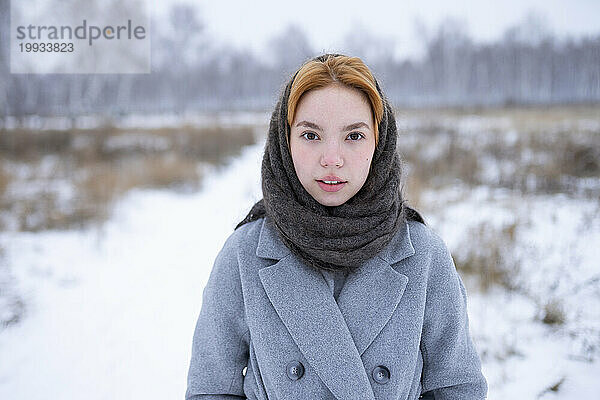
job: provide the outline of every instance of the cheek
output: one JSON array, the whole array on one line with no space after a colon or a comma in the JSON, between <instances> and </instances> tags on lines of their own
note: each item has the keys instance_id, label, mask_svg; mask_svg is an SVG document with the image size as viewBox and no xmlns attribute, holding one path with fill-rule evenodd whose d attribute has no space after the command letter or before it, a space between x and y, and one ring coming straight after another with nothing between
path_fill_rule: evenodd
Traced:
<instances>
[{"instance_id":1,"label":"cheek","mask_svg":"<svg viewBox=\"0 0 600 400\"><path fill-rule=\"evenodd\" d=\"M365 181L369 173L372 159L372 155L369 153L365 154L362 154L360 158L360 174L362 179Z\"/></svg>"},{"instance_id":2,"label":"cheek","mask_svg":"<svg viewBox=\"0 0 600 400\"><path fill-rule=\"evenodd\" d=\"M362 169L369 169L372 159L372 155L371 153L367 151L368 152L362 152L359 157L360 163Z\"/></svg>"},{"instance_id":3,"label":"cheek","mask_svg":"<svg viewBox=\"0 0 600 400\"><path fill-rule=\"evenodd\" d=\"M310 170L310 159L311 155L310 152L300 146L293 146L291 150L291 154L295 170L299 178L303 177L303 176L307 175Z\"/></svg>"},{"instance_id":4,"label":"cheek","mask_svg":"<svg viewBox=\"0 0 600 400\"><path fill-rule=\"evenodd\" d=\"M289 146L290 154L294 165L296 165L300 164L300 160L301 156L299 153L298 145L296 144L297 143L291 142Z\"/></svg>"},{"instance_id":5,"label":"cheek","mask_svg":"<svg viewBox=\"0 0 600 400\"><path fill-rule=\"evenodd\" d=\"M365 161L365 163L363 169L363 173L365 180L370 170L370 160L368 157Z\"/></svg>"}]
</instances>

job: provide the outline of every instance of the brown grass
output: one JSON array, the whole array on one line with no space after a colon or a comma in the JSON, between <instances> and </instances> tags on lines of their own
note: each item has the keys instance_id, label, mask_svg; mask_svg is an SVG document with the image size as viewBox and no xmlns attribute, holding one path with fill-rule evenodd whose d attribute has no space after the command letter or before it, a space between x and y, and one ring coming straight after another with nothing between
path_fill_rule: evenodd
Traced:
<instances>
[{"instance_id":1,"label":"brown grass","mask_svg":"<svg viewBox=\"0 0 600 400\"><path fill-rule=\"evenodd\" d=\"M578 191L589 197L600 196L600 185L582 190L580 182L585 178L600 178L600 107L470 110L403 110L398 113L401 134L399 140L399 148L404 158L412 168L411 178L420 181L421 185L431 188L439 188L459 182L469 185L485 185L510 189L523 193L572 193ZM464 117L481 124L480 132L460 132L460 122ZM495 172L491 175L483 173L484 167ZM516 137L508 139L512 131Z\"/></svg>"},{"instance_id":2,"label":"brown grass","mask_svg":"<svg viewBox=\"0 0 600 400\"><path fill-rule=\"evenodd\" d=\"M560 301L556 299L552 299L542 306L542 312L541 321L548 325L562 325L565 323L566 319L565 311L563 305Z\"/></svg>"},{"instance_id":3,"label":"brown grass","mask_svg":"<svg viewBox=\"0 0 600 400\"><path fill-rule=\"evenodd\" d=\"M170 128L147 130L120 130L113 128L86 130L33 132L22 130L0 131L0 154L3 158L0 173L0 202L3 212L1 220L11 219L18 230L32 231L81 227L91 222L103 221L108 215L115 200L131 188L162 188L191 191L199 189L202 176L202 166L207 163L220 164L236 153L244 146L255 142L253 127L245 126L228 128L218 127L196 128L185 126L181 128ZM17 170L24 162L32 172L32 176L16 177L9 174L7 168L11 163ZM7 190L10 184L35 187L35 195L23 196L14 191ZM67 204L59 195L59 187L66 182L74 187L74 194Z\"/></svg>"},{"instance_id":4,"label":"brown grass","mask_svg":"<svg viewBox=\"0 0 600 400\"><path fill-rule=\"evenodd\" d=\"M516 289L512 277L517 274L519 261L515 259L511 250L515 244L517 233L517 223L506 224L500 228L495 228L484 222L474 226L466 237L470 238L477 238L478 246L473 246L466 244L460 247L468 250L464 252L457 251L454 255L457 270L476 277L481 290L485 292L495 285L502 286L511 289Z\"/></svg>"},{"instance_id":5,"label":"brown grass","mask_svg":"<svg viewBox=\"0 0 600 400\"><path fill-rule=\"evenodd\" d=\"M0 168L0 199L3 198L9 184L13 178L11 174L3 168Z\"/></svg>"},{"instance_id":6,"label":"brown grass","mask_svg":"<svg viewBox=\"0 0 600 400\"><path fill-rule=\"evenodd\" d=\"M494 107L449 107L427 108L408 108L396 109L396 119L403 118L416 119L432 121L439 121L445 119L455 119L466 116L475 116L498 120L509 120L512 127L520 132L529 131L547 131L560 126L574 126L580 121L600 121L600 105L562 105Z\"/></svg>"}]
</instances>

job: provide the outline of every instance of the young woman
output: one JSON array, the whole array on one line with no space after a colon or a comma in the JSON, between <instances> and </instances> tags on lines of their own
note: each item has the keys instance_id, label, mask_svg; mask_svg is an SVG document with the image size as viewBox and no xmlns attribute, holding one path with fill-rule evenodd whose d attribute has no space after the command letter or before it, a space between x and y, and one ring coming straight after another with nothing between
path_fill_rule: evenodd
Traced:
<instances>
[{"instance_id":1,"label":"young woman","mask_svg":"<svg viewBox=\"0 0 600 400\"><path fill-rule=\"evenodd\" d=\"M485 399L488 388L469 332L465 289L443 240L427 227L419 214L404 203L400 188L400 160L396 148L397 132L393 111L368 67L359 58L329 53L304 63L286 86L272 115L262 166L262 198L236 227L217 257L203 295L202 308L195 328L186 399L339 399Z\"/></svg>"}]
</instances>

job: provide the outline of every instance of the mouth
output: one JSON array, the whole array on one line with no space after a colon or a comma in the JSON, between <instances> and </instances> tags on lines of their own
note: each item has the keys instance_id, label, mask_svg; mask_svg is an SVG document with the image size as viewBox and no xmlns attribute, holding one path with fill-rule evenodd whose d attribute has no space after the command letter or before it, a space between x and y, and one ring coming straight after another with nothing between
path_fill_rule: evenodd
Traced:
<instances>
[{"instance_id":1,"label":"mouth","mask_svg":"<svg viewBox=\"0 0 600 400\"><path fill-rule=\"evenodd\" d=\"M321 189L328 192L336 192L340 190L344 187L347 182L338 177L332 176L327 176L322 179L318 179L317 181Z\"/></svg>"}]
</instances>

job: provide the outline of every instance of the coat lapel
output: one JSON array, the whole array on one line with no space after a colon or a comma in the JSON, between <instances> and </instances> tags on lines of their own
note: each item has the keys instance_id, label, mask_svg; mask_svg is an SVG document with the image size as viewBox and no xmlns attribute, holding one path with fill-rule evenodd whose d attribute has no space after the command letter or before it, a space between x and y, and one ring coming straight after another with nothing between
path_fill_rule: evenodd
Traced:
<instances>
[{"instance_id":1,"label":"coat lapel","mask_svg":"<svg viewBox=\"0 0 600 400\"><path fill-rule=\"evenodd\" d=\"M407 223L406 223L381 254L369 260L354 273L349 275L338 297L338 303L341 313L355 343L358 352L361 356L381 331L391 317L401 298L408 282L408 277L391 268L393 264L415 253L410 240Z\"/></svg>"},{"instance_id":2,"label":"coat lapel","mask_svg":"<svg viewBox=\"0 0 600 400\"><path fill-rule=\"evenodd\" d=\"M303 263L282 243L274 229L265 218L262 226L256 253L260 257L279 260L276 264L260 269L259 276L267 296L302 353L328 388L339 399L375 399L361 356L383 328L395 310L408 281L406 276L395 271L390 265L414 253L408 234L408 225L390 243L380 255L369 260L354 273L349 275L336 303L328 286L321 274ZM339 374L343 370L343 380Z\"/></svg>"},{"instance_id":3,"label":"coat lapel","mask_svg":"<svg viewBox=\"0 0 600 400\"><path fill-rule=\"evenodd\" d=\"M258 272L268 297L299 349L327 387L339 399L375 399L361 359L339 309L324 280L319 272L309 267L290 254L272 266L263 268ZM342 372L345 379L341 379L340 372Z\"/></svg>"},{"instance_id":4,"label":"coat lapel","mask_svg":"<svg viewBox=\"0 0 600 400\"><path fill-rule=\"evenodd\" d=\"M349 276L338 298L338 304L345 322L356 345L356 349L361 356L381 331L392 315L401 298L408 281L406 276L397 272L385 261L379 258L372 258L355 274Z\"/></svg>"}]
</instances>

